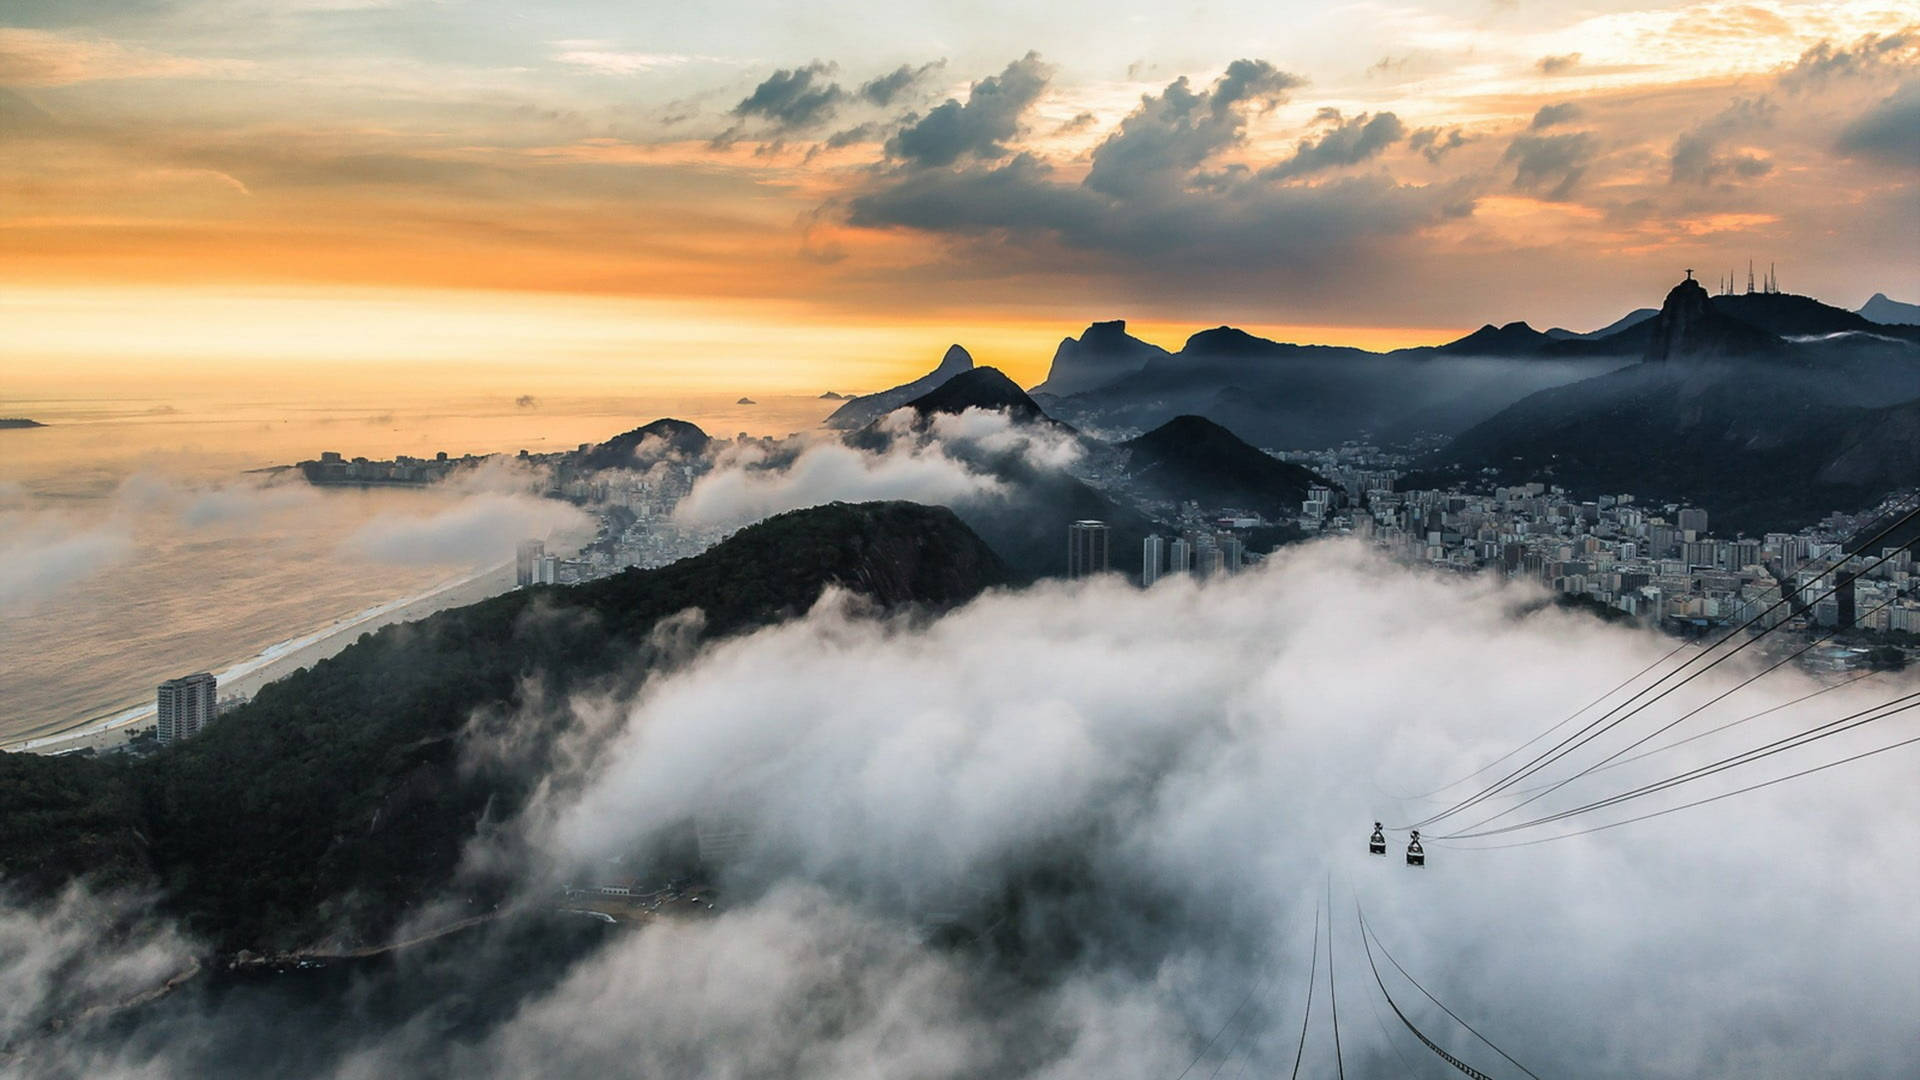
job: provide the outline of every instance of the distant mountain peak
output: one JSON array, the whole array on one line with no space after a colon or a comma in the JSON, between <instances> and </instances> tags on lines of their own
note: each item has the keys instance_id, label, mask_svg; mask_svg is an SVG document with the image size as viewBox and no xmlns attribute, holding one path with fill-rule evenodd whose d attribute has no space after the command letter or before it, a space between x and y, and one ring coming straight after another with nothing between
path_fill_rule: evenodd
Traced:
<instances>
[{"instance_id":1,"label":"distant mountain peak","mask_svg":"<svg viewBox=\"0 0 1920 1080\"><path fill-rule=\"evenodd\" d=\"M1920 325L1920 305L1893 300L1884 293L1878 292L1859 309L1858 314L1871 322L1882 325Z\"/></svg>"},{"instance_id":2,"label":"distant mountain peak","mask_svg":"<svg viewBox=\"0 0 1920 1080\"><path fill-rule=\"evenodd\" d=\"M886 414L935 389L957 375L974 369L974 360L968 351L959 344L953 344L947 349L938 365L931 372L912 381L877 393L849 398L825 420L826 426L841 429L859 429Z\"/></svg>"},{"instance_id":3,"label":"distant mountain peak","mask_svg":"<svg viewBox=\"0 0 1920 1080\"><path fill-rule=\"evenodd\" d=\"M1168 356L1165 350L1127 334L1125 319L1092 322L1079 338L1064 337L1057 348L1046 379L1033 390L1062 397L1101 388L1140 371L1150 362Z\"/></svg>"}]
</instances>

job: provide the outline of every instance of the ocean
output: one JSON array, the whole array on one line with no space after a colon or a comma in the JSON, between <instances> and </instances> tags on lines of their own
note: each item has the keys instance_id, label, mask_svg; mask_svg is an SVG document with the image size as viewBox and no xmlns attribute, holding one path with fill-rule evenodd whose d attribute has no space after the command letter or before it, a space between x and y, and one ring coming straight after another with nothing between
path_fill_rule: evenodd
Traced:
<instances>
[{"instance_id":1,"label":"ocean","mask_svg":"<svg viewBox=\"0 0 1920 1080\"><path fill-rule=\"evenodd\" d=\"M0 417L31 417L47 427L0 430L0 746L67 729L152 701L155 684L173 676L258 661L262 653L458 582L504 588L500 575L476 577L547 522L538 500L468 487L458 490L311 488L295 476L255 472L333 451L382 460L397 454L550 452L609 437L665 415L693 421L715 436L784 434L817 426L836 403L811 397L770 395L744 406L732 395L524 397L418 391L332 398L204 390L132 397L107 388L74 396L9 396L0 385Z\"/></svg>"}]
</instances>

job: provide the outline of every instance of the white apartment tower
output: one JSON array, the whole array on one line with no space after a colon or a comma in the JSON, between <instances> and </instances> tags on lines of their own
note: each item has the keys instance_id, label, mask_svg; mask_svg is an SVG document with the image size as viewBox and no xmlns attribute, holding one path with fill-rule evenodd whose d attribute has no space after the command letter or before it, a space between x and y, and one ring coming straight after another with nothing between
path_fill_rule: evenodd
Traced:
<instances>
[{"instance_id":1,"label":"white apartment tower","mask_svg":"<svg viewBox=\"0 0 1920 1080\"><path fill-rule=\"evenodd\" d=\"M1141 579L1142 586L1151 586L1162 576L1164 563L1165 547L1165 540L1157 535L1148 535L1143 542L1143 555Z\"/></svg>"},{"instance_id":2,"label":"white apartment tower","mask_svg":"<svg viewBox=\"0 0 1920 1080\"><path fill-rule=\"evenodd\" d=\"M211 673L198 673L162 682L157 690L158 740L163 745L191 737L199 732L204 725L214 717L217 706L217 679Z\"/></svg>"}]
</instances>

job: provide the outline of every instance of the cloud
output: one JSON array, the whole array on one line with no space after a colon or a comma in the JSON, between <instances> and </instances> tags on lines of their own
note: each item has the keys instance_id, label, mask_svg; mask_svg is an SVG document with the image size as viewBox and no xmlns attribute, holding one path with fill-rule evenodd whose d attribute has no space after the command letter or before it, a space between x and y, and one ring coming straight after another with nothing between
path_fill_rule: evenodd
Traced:
<instances>
[{"instance_id":1,"label":"cloud","mask_svg":"<svg viewBox=\"0 0 1920 1080\"><path fill-rule=\"evenodd\" d=\"M894 415L883 426L894 439L885 453L865 452L828 436L808 440L773 459L753 446L721 459L717 467L702 476L675 510L676 520L697 527L737 527L786 511L838 501L852 502L899 499L949 506L971 499L996 496L1004 490L1000 481L958 456L974 442L999 452L1008 449L1011 424L1005 414L969 409L965 419L939 420L928 437L915 437L909 411Z\"/></svg>"},{"instance_id":2,"label":"cloud","mask_svg":"<svg viewBox=\"0 0 1920 1080\"><path fill-rule=\"evenodd\" d=\"M479 566L511 557L519 541L531 538L551 538L555 533L590 537L593 527L591 517L569 504L529 495L492 492L467 496L448 508L424 515L388 513L377 516L356 530L343 544L343 554L353 558L402 564L453 564Z\"/></svg>"},{"instance_id":3,"label":"cloud","mask_svg":"<svg viewBox=\"0 0 1920 1080\"><path fill-rule=\"evenodd\" d=\"M552 843L586 861L643 849L686 823L723 813L747 838L721 871L728 908L716 921L770 947L764 987L728 978L695 991L717 1005L632 1032L646 1012L578 1007L652 970L731 970L720 931L679 930L588 967L538 1010L539 1043L558 1062L605 1030L623 1047L696 1040L803 1077L844 1071L850 1052L886 1076L923 1061L934 1075L1151 1077L1176 1074L1249 995L1259 1002L1229 1042L1264 1075L1291 1062L1316 904L1330 876L1340 956L1361 956L1352 915L1355 894L1406 965L1543 1075L1591 1070L1606 1075L1897 1075L1906 1059L1908 1020L1897 984L1920 935L1899 913L1920 872L1897 857L1899 837L1844 827L1854 815L1920 807L1897 761L1814 788L1734 800L1700 815L1512 853L1436 847L1423 877L1358 851L1368 821L1400 812L1390 796L1467 773L1666 650L1663 640L1552 615L1514 618L1519 593L1492 582L1419 577L1336 543L1292 552L1259 572L1200 590L1185 581L1141 592L1114 581L992 595L927 627L877 620L831 595L805 619L718 646L638 700L585 791L556 817ZM895 934L942 911L985 936L979 946L894 953ZM847 1029L786 1044L780 1006L823 996ZM1344 1033L1362 1075L1391 1075L1394 1034L1357 1022ZM1754 711L1808 689L1791 676L1739 706ZM1323 996L1308 1066L1333 1066ZM1383 1011L1363 969L1340 985L1343 1006L1363 996ZM1808 720L1804 713L1732 740L1752 746ZM824 985L784 967L797 954L837 978ZM1849 866L1898 876L1863 892ZM874 972L900 996L897 1012L880 1006ZM1592 789L1607 794L1644 780L1615 773ZM995 978L998 963L1026 973L1024 990ZM899 1037L875 1040L878 1017L891 1016ZM1235 1065L1223 1043L1201 1068ZM1818 710L1839 716L1866 694ZM1714 756L1689 749L1679 767Z\"/></svg>"},{"instance_id":4,"label":"cloud","mask_svg":"<svg viewBox=\"0 0 1920 1080\"><path fill-rule=\"evenodd\" d=\"M1458 128L1443 132L1441 127L1418 129L1408 139L1410 148L1423 154L1430 163L1437 164L1449 153L1474 140L1465 136L1462 129Z\"/></svg>"},{"instance_id":5,"label":"cloud","mask_svg":"<svg viewBox=\"0 0 1920 1080\"><path fill-rule=\"evenodd\" d=\"M1551 76L1563 74L1575 68L1580 62L1582 54L1578 52L1545 56L1536 61L1535 68L1542 74Z\"/></svg>"},{"instance_id":6,"label":"cloud","mask_svg":"<svg viewBox=\"0 0 1920 1080\"><path fill-rule=\"evenodd\" d=\"M1056 267L1061 250L1094 255L1119 267L1145 257L1160 271L1176 266L1200 279L1265 271L1324 285L1366 260L1378 244L1472 212L1476 185L1470 182L1407 186L1382 175L1345 178L1312 186L1282 184L1237 164L1215 167L1223 153L1242 144L1249 112L1277 104L1302 80L1262 61L1242 59L1202 90L1183 77L1148 96L1092 151L1090 166L1079 179L1060 178L1048 160L1028 151L998 163L970 162L955 168L896 169L872 173L843 203L846 223L857 228L906 228L988 244L998 267L1021 253ZM1382 144L1405 135L1397 117L1370 116L1308 148L1315 162L1370 155Z\"/></svg>"},{"instance_id":7,"label":"cloud","mask_svg":"<svg viewBox=\"0 0 1920 1080\"><path fill-rule=\"evenodd\" d=\"M1528 131L1540 131L1557 125L1571 122L1580 118L1583 114L1583 109L1576 103L1569 102L1543 106L1538 110L1529 125Z\"/></svg>"},{"instance_id":8,"label":"cloud","mask_svg":"<svg viewBox=\"0 0 1920 1080\"><path fill-rule=\"evenodd\" d=\"M1335 114L1338 126L1317 139L1302 139L1291 157L1262 170L1262 177L1273 179L1288 179L1324 170L1357 164L1374 157L1406 136L1406 128L1394 113L1384 112L1373 116L1364 113L1341 121Z\"/></svg>"},{"instance_id":9,"label":"cloud","mask_svg":"<svg viewBox=\"0 0 1920 1080\"><path fill-rule=\"evenodd\" d=\"M829 120L848 96L837 83L827 81L836 69L835 65L816 61L802 67L777 70L734 107L732 114L743 119L759 118L771 122L774 131L783 133L807 129Z\"/></svg>"},{"instance_id":10,"label":"cloud","mask_svg":"<svg viewBox=\"0 0 1920 1080\"><path fill-rule=\"evenodd\" d=\"M172 928L154 917L150 899L126 895L97 896L75 885L52 899L36 905L10 903L0 894L0 1066L15 1052L32 1059L38 1049L31 1042L55 1024L70 1024L83 1018L91 1010L110 1008L162 987L169 979L195 971L191 944Z\"/></svg>"},{"instance_id":11,"label":"cloud","mask_svg":"<svg viewBox=\"0 0 1920 1080\"><path fill-rule=\"evenodd\" d=\"M1889 70L1911 67L1920 62L1920 27L1908 27L1891 34L1867 34L1850 46L1835 47L1831 41L1822 41L1806 50L1780 77L1781 86L1791 91L1803 90L1836 80L1880 73Z\"/></svg>"},{"instance_id":12,"label":"cloud","mask_svg":"<svg viewBox=\"0 0 1920 1080\"><path fill-rule=\"evenodd\" d=\"M927 63L916 67L904 64L890 72L876 77L862 84L857 91L858 96L867 103L882 107L890 106L919 84L930 74L944 67L945 59Z\"/></svg>"},{"instance_id":13,"label":"cloud","mask_svg":"<svg viewBox=\"0 0 1920 1080\"><path fill-rule=\"evenodd\" d=\"M1599 152L1599 140L1591 133L1585 131L1552 135L1521 134L1515 137L1504 152L1502 160L1515 166L1514 187L1534 191L1552 185L1545 197L1552 200L1565 200L1578 185L1587 167Z\"/></svg>"},{"instance_id":14,"label":"cloud","mask_svg":"<svg viewBox=\"0 0 1920 1080\"><path fill-rule=\"evenodd\" d=\"M557 62L587 69L598 74L614 76L627 76L696 63L719 63L718 58L688 54L647 52L611 48L606 43L591 41L563 41L553 43L561 49L554 57Z\"/></svg>"},{"instance_id":15,"label":"cloud","mask_svg":"<svg viewBox=\"0 0 1920 1080\"><path fill-rule=\"evenodd\" d=\"M24 605L56 594L74 583L125 562L135 550L131 534L123 524L115 522L77 528L63 516L0 510L0 606Z\"/></svg>"},{"instance_id":16,"label":"cloud","mask_svg":"<svg viewBox=\"0 0 1920 1080\"><path fill-rule=\"evenodd\" d=\"M1865 159L1896 167L1920 167L1920 81L1912 81L1847 125L1842 131L1836 144L1836 150L1845 156Z\"/></svg>"},{"instance_id":17,"label":"cloud","mask_svg":"<svg viewBox=\"0 0 1920 1080\"><path fill-rule=\"evenodd\" d=\"M525 930L540 976L501 986L500 929L355 970L236 981L112 1026L79 1029L34 1047L33 1067L54 1075L212 1076L237 1046L311 1076L692 1074L807 1079L864 1075L1047 1080L1287 1074L1293 1066L1310 968L1319 982L1301 1072L1335 1073L1326 958L1310 961L1316 928L1337 947L1342 1065L1356 1076L1406 1076L1428 1052L1396 1026L1369 974L1354 914L1357 903L1408 972L1540 1075L1900 1078L1911 1066L1910 972L1920 960L1920 929L1906 915L1920 876L1901 829L1860 827L1920 814L1910 759L1896 753L1656 821L1525 849L1486 852L1435 841L1423 872L1361 852L1367 825L1435 808L1413 794L1475 771L1668 651L1668 639L1551 610L1532 586L1409 569L1345 540L1291 548L1252 572L1202 584L1178 578L1142 591L1114 578L993 592L944 617L883 617L836 589L801 617L706 646L623 701L584 697L555 708L605 737L515 830L581 878L670 873L652 858L707 822L726 824L737 842L711 858L716 907L621 928L592 948L554 949L561 929ZM1618 793L1920 686L1887 675L1574 783L1567 802ZM1426 1033L1471 1064L1499 1064L1379 960L1387 985ZM1812 679L1781 672L1740 692L1701 723L1757 713L1815 689ZM1798 759L1713 778L1632 810L1718 793L1805 765ZM1688 708L1734 685L1736 661L1687 688ZM1676 707L1638 721L1605 752L1679 714ZM1825 761L1893 736L1878 733L1815 755ZM91 961L109 960L90 923L79 920ZM306 1007L279 1004L305 979ZM536 874L527 895L551 898Z\"/></svg>"},{"instance_id":18,"label":"cloud","mask_svg":"<svg viewBox=\"0 0 1920 1080\"><path fill-rule=\"evenodd\" d=\"M1032 52L1008 65L1000 74L983 78L971 87L966 103L951 98L922 116L913 113L902 119L902 129L886 143L889 158L914 166L935 167L951 165L965 156L987 161L1001 158L1010 153L1008 145L1018 132L1022 114L1041 96L1051 76L1051 68L1041 61L1037 52Z\"/></svg>"},{"instance_id":19,"label":"cloud","mask_svg":"<svg viewBox=\"0 0 1920 1080\"><path fill-rule=\"evenodd\" d=\"M267 475L212 485L194 484L163 474L144 470L125 478L115 492L117 506L139 512L155 512L168 515L190 529L204 529L216 526L245 529L274 514L310 509L323 497L296 473Z\"/></svg>"},{"instance_id":20,"label":"cloud","mask_svg":"<svg viewBox=\"0 0 1920 1080\"><path fill-rule=\"evenodd\" d=\"M1236 59L1208 90L1194 91L1184 76L1169 84L1160 95L1144 95L1140 104L1094 152L1085 187L1112 196L1128 196L1178 185L1192 170L1243 140L1248 108L1271 108L1304 81L1261 60Z\"/></svg>"},{"instance_id":21,"label":"cloud","mask_svg":"<svg viewBox=\"0 0 1920 1080\"><path fill-rule=\"evenodd\" d=\"M83 39L46 31L14 27L0 27L0 86L49 87L104 80L181 77L210 74L232 69L232 63L212 64L101 40Z\"/></svg>"},{"instance_id":22,"label":"cloud","mask_svg":"<svg viewBox=\"0 0 1920 1080\"><path fill-rule=\"evenodd\" d=\"M1772 162L1753 150L1722 150L1725 144L1741 134L1767 126L1778 109L1765 96L1737 100L1720 113L1677 137L1670 150L1670 183L1706 186L1727 179L1747 179L1765 175L1772 170Z\"/></svg>"}]
</instances>

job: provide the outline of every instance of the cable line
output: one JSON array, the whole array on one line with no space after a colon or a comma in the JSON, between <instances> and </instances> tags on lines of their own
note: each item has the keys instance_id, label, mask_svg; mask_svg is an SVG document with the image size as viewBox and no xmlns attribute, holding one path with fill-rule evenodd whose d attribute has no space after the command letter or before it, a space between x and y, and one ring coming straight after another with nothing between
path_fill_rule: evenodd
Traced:
<instances>
[{"instance_id":1,"label":"cable line","mask_svg":"<svg viewBox=\"0 0 1920 1080\"><path fill-rule=\"evenodd\" d=\"M1878 671L1866 671L1842 681L1830 684L1791 700L1632 756L1600 765L1587 772L1594 773L1606 771L1639 761L1727 730L1733 727L1752 721L1875 676ZM1528 794L1546 789L1549 785L1545 784L1516 790L1514 794Z\"/></svg>"},{"instance_id":2,"label":"cable line","mask_svg":"<svg viewBox=\"0 0 1920 1080\"><path fill-rule=\"evenodd\" d=\"M1920 691L1916 691L1829 722L1670 778L1575 808L1523 822L1477 832L1465 832L1438 838L1444 840L1470 839L1503 834L1564 819L1614 805L1703 778L1878 721L1920 707Z\"/></svg>"},{"instance_id":3,"label":"cable line","mask_svg":"<svg viewBox=\"0 0 1920 1080\"><path fill-rule=\"evenodd\" d=\"M1344 1065L1339 1026L1337 996L1337 982L1335 977L1334 948L1335 935L1332 919L1330 872L1327 880L1328 942L1329 966L1329 991L1336 1056L1336 1063L1339 1080L1344 1080Z\"/></svg>"},{"instance_id":4,"label":"cable line","mask_svg":"<svg viewBox=\"0 0 1920 1080\"><path fill-rule=\"evenodd\" d=\"M1304 1046L1311 1013L1311 1006L1317 981L1317 961L1319 949L1319 938L1322 907L1319 901L1316 901L1315 923L1312 956L1308 991L1299 1040L1296 1051L1296 1060L1292 1074L1293 1080L1297 1080L1303 1056Z\"/></svg>"},{"instance_id":5,"label":"cable line","mask_svg":"<svg viewBox=\"0 0 1920 1080\"><path fill-rule=\"evenodd\" d=\"M1422 985L1393 957L1375 932L1371 931L1370 925L1356 903L1357 912L1360 917L1363 933L1372 936L1374 944L1379 946L1381 953L1412 985L1449 1016L1486 1045L1534 1080L1541 1080L1538 1076L1485 1036L1449 1008Z\"/></svg>"},{"instance_id":6,"label":"cable line","mask_svg":"<svg viewBox=\"0 0 1920 1080\"><path fill-rule=\"evenodd\" d=\"M1443 1049L1413 1024L1396 1003L1387 989L1372 956L1372 947L1368 941L1364 921L1364 914L1360 913L1363 943L1367 950L1367 956L1379 989L1398 1018L1426 1047L1458 1071L1477 1080L1495 1080L1491 1076L1472 1067ZM1360 910L1356 899L1356 912Z\"/></svg>"},{"instance_id":7,"label":"cable line","mask_svg":"<svg viewBox=\"0 0 1920 1080\"><path fill-rule=\"evenodd\" d=\"M1650 705L1723 663L1763 638L1785 622L1764 628L1719 657L1626 713L1616 716L1624 708L1682 672L1738 634L1766 618L1781 606L1791 602L1794 594L1783 588L1782 598L1704 650L1562 741L1489 787L1447 809L1405 827L1423 828L1481 802L1608 732ZM1813 606L1899 554L1903 546L1880 556L1862 569L1841 578L1838 567L1854 556L1849 555L1820 575L1834 574L1837 583L1805 606ZM1920 499L1914 507L1885 529L1863 543L1864 549L1920 515Z\"/></svg>"},{"instance_id":8,"label":"cable line","mask_svg":"<svg viewBox=\"0 0 1920 1080\"><path fill-rule=\"evenodd\" d=\"M1914 736L1880 747L1724 793L1622 820L1558 835L1500 844L1463 846L1460 850L1493 850L1531 846L1608 830L1708 804L1830 769L1920 742L1920 736Z\"/></svg>"},{"instance_id":9,"label":"cable line","mask_svg":"<svg viewBox=\"0 0 1920 1080\"><path fill-rule=\"evenodd\" d=\"M1207 1054L1211 1051L1212 1047L1238 1017L1252 999L1255 992L1264 980L1256 979L1235 1010L1196 1055L1186 1068L1178 1076L1177 1080L1184 1080Z\"/></svg>"},{"instance_id":10,"label":"cable line","mask_svg":"<svg viewBox=\"0 0 1920 1080\"><path fill-rule=\"evenodd\" d=\"M1606 766L1630 751L1663 734L1798 658L1832 638L1838 631L1837 627L1774 663L1635 741L1615 751L1606 757L1561 779L1533 789L1534 793L1517 803L1460 829L1459 834L1471 831L1514 812L1535 801ZM1866 614L1870 614L1891 603L1890 598Z\"/></svg>"},{"instance_id":11,"label":"cable line","mask_svg":"<svg viewBox=\"0 0 1920 1080\"><path fill-rule=\"evenodd\" d=\"M1682 641L1672 649L1563 719L1471 773L1426 793L1406 797L1411 800L1429 799L1485 773L1519 753L1529 746L1558 730L1655 669L1692 645L1692 641Z\"/></svg>"}]
</instances>

